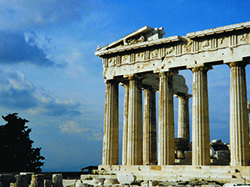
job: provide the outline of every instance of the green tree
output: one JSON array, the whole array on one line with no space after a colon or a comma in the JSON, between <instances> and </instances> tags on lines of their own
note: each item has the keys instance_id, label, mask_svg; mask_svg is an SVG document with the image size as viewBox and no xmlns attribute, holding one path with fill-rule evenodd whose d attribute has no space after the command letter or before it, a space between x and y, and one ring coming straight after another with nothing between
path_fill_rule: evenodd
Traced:
<instances>
[{"instance_id":1,"label":"green tree","mask_svg":"<svg viewBox=\"0 0 250 187\"><path fill-rule=\"evenodd\" d=\"M29 134L32 130L25 125L30 121L17 117L18 113L13 113L6 116L1 117L8 123L0 126L0 172L41 172L41 167L44 163L40 161L45 159L40 153L41 148L32 148L33 141L29 139Z\"/></svg>"}]
</instances>

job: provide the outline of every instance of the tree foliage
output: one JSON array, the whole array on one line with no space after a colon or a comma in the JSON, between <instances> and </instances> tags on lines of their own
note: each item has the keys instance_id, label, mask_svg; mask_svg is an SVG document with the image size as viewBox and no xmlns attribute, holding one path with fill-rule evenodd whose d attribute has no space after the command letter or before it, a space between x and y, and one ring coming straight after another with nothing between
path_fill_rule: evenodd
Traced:
<instances>
[{"instance_id":1,"label":"tree foliage","mask_svg":"<svg viewBox=\"0 0 250 187\"><path fill-rule=\"evenodd\" d=\"M32 148L33 141L29 137L31 130L26 124L30 121L20 118L17 113L15 113L6 115L1 117L8 123L0 126L0 172L41 172L41 167L44 163L40 161L45 159L40 153L41 148Z\"/></svg>"}]
</instances>

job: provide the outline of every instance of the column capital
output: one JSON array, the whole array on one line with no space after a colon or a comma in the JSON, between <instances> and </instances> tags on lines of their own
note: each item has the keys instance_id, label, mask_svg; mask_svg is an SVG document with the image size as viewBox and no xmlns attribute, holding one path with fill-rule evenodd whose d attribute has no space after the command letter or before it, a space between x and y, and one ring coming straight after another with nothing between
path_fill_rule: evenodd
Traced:
<instances>
[{"instance_id":1,"label":"column capital","mask_svg":"<svg viewBox=\"0 0 250 187\"><path fill-rule=\"evenodd\" d=\"M178 74L178 70L171 70L167 72L161 72L159 73L159 77L166 76L173 76L177 74Z\"/></svg>"},{"instance_id":2,"label":"column capital","mask_svg":"<svg viewBox=\"0 0 250 187\"><path fill-rule=\"evenodd\" d=\"M190 99L188 98L192 97L192 94L190 94L178 93L174 95L178 98Z\"/></svg>"},{"instance_id":3,"label":"column capital","mask_svg":"<svg viewBox=\"0 0 250 187\"><path fill-rule=\"evenodd\" d=\"M105 84L112 83L119 83L119 80L115 78L115 79L106 80L105 78Z\"/></svg>"},{"instance_id":4,"label":"column capital","mask_svg":"<svg viewBox=\"0 0 250 187\"><path fill-rule=\"evenodd\" d=\"M140 75L142 74L130 74L132 75L128 75L128 80L133 80L137 79L138 80L142 80L146 78L148 76L144 74Z\"/></svg>"},{"instance_id":5,"label":"column capital","mask_svg":"<svg viewBox=\"0 0 250 187\"><path fill-rule=\"evenodd\" d=\"M154 88L150 85L144 84L143 83L142 88L143 90L147 90L155 92L158 90Z\"/></svg>"},{"instance_id":6,"label":"column capital","mask_svg":"<svg viewBox=\"0 0 250 187\"><path fill-rule=\"evenodd\" d=\"M227 65L231 68L234 67L246 67L247 64L249 64L245 61L239 61L237 62L231 62Z\"/></svg>"},{"instance_id":7,"label":"column capital","mask_svg":"<svg viewBox=\"0 0 250 187\"><path fill-rule=\"evenodd\" d=\"M128 79L124 79L119 83L122 87L123 86L127 85L128 87L129 83L129 80Z\"/></svg>"},{"instance_id":8,"label":"column capital","mask_svg":"<svg viewBox=\"0 0 250 187\"><path fill-rule=\"evenodd\" d=\"M194 72L202 71L206 71L206 72L214 68L211 67L213 66L197 66L199 67L195 67L191 68L191 71Z\"/></svg>"}]
</instances>

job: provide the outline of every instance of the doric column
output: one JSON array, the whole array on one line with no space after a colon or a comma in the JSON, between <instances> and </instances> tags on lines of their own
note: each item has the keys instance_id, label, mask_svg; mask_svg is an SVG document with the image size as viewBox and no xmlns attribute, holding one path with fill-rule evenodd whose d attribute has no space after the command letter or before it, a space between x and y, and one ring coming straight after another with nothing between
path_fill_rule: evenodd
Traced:
<instances>
[{"instance_id":1,"label":"doric column","mask_svg":"<svg viewBox=\"0 0 250 187\"><path fill-rule=\"evenodd\" d=\"M135 77L130 77L129 84L129 100L128 121L128 135L127 154L127 165L142 165L142 137L143 133L142 116L142 81L140 78L133 76Z\"/></svg>"},{"instance_id":2,"label":"doric column","mask_svg":"<svg viewBox=\"0 0 250 187\"><path fill-rule=\"evenodd\" d=\"M159 76L159 114L158 135L158 165L171 165L175 164L175 158L174 131L174 122L173 89L173 75L176 73L170 72L166 72L164 73L160 73Z\"/></svg>"},{"instance_id":3,"label":"doric column","mask_svg":"<svg viewBox=\"0 0 250 187\"><path fill-rule=\"evenodd\" d=\"M230 78L230 141L231 161L230 166L245 166L249 165L248 160L249 162L249 127L247 105L247 96L246 81L245 66L244 62L233 63L234 62L229 64L231 73Z\"/></svg>"},{"instance_id":4,"label":"doric column","mask_svg":"<svg viewBox=\"0 0 250 187\"><path fill-rule=\"evenodd\" d=\"M122 151L122 165L127 165L127 150L128 134L128 114L129 98L129 82L123 82L122 84L124 87L124 108L123 125L123 134Z\"/></svg>"},{"instance_id":5,"label":"doric column","mask_svg":"<svg viewBox=\"0 0 250 187\"><path fill-rule=\"evenodd\" d=\"M178 101L178 138L185 138L189 140L190 142L190 131L189 108L189 98L193 96L189 94L179 94L177 95Z\"/></svg>"},{"instance_id":6,"label":"doric column","mask_svg":"<svg viewBox=\"0 0 250 187\"><path fill-rule=\"evenodd\" d=\"M155 163L157 159L156 140L156 102L155 98L156 96L155 94L156 90L151 88L150 86L143 86L144 92L144 116L143 135L143 165Z\"/></svg>"},{"instance_id":7,"label":"doric column","mask_svg":"<svg viewBox=\"0 0 250 187\"><path fill-rule=\"evenodd\" d=\"M114 80L112 81L107 81L106 83L105 104L104 125L103 149L102 165L118 165L119 149L119 143L118 145L119 140L119 136L118 111L118 82Z\"/></svg>"},{"instance_id":8,"label":"doric column","mask_svg":"<svg viewBox=\"0 0 250 187\"><path fill-rule=\"evenodd\" d=\"M30 187L44 187L44 181L45 175L43 174L33 174L32 177Z\"/></svg>"},{"instance_id":9,"label":"doric column","mask_svg":"<svg viewBox=\"0 0 250 187\"><path fill-rule=\"evenodd\" d=\"M15 175L16 181L14 186L12 187L29 187L30 179L31 178L28 174L24 174L24 173L22 174L17 174ZM49 186L51 187L51 185Z\"/></svg>"},{"instance_id":10,"label":"doric column","mask_svg":"<svg viewBox=\"0 0 250 187\"><path fill-rule=\"evenodd\" d=\"M210 163L210 139L209 116L208 95L207 72L210 68L206 67L196 67L192 69L193 73L193 95L192 118L192 165L196 166L201 165L209 165Z\"/></svg>"}]
</instances>

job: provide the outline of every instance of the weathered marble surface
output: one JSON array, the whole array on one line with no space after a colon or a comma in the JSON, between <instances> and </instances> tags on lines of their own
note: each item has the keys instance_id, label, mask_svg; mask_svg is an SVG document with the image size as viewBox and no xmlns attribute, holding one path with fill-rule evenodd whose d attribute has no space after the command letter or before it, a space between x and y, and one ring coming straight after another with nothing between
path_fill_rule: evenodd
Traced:
<instances>
[{"instance_id":1,"label":"weathered marble surface","mask_svg":"<svg viewBox=\"0 0 250 187\"><path fill-rule=\"evenodd\" d=\"M163 28L152 28L145 26L106 46L98 48L95 54L103 59L103 73L106 86L105 109L103 151L103 165L108 165L111 167L118 164L119 156L118 152L119 147L118 100L119 95L118 88L119 83L124 84L125 92L124 99L123 138L122 165L137 165L148 164L151 162L149 157L154 154L155 150L151 149L151 153L147 154L150 148L155 135L149 137L149 134L155 132L147 129L154 128L153 122L147 121L150 118L155 118L151 113L156 112L147 107L147 103L155 102L152 96L149 102L147 95L145 97L144 110L146 118L143 118L142 88L157 90L159 94L158 123L158 148L158 165L154 168L160 168L166 165L175 165L174 134L174 117L173 94L181 96L188 96L188 89L185 84L185 80L182 76L178 75L179 71L187 69L192 70L193 75L192 122L192 165L198 167L211 164L209 153L210 147L209 106L208 95L207 72L215 65L220 65L225 64L229 65L231 74L230 85L230 128L231 166L245 166L249 165L250 154L249 145L249 136L246 81L245 72L245 68L250 62L250 22L246 22L233 25L189 33L185 36L174 36L163 38L164 32ZM179 120L180 125L179 129L184 129L180 134L181 137L189 138L188 126L188 103L184 104L180 99ZM143 136L143 127L146 132Z\"/></svg>"},{"instance_id":2,"label":"weathered marble surface","mask_svg":"<svg viewBox=\"0 0 250 187\"><path fill-rule=\"evenodd\" d=\"M127 174L119 174L118 173L117 178L120 184L129 184L129 185L135 181L136 180L136 176L135 175Z\"/></svg>"},{"instance_id":3,"label":"weathered marble surface","mask_svg":"<svg viewBox=\"0 0 250 187\"><path fill-rule=\"evenodd\" d=\"M144 73L151 71L157 73L167 71L172 68L179 68L179 69L196 67L211 63L228 63L234 61L242 61L243 58L249 57L250 45L250 22L243 23L201 31L189 33L185 36L174 36L162 38L162 34L155 38L149 40L145 35L152 35L154 29L148 27L142 28L111 44L98 49L95 54L103 59L104 71L104 75L105 79L112 79L116 76L123 76L125 77L139 72ZM144 34L146 39L134 43L128 44L124 43L125 40L140 38Z\"/></svg>"}]
</instances>

